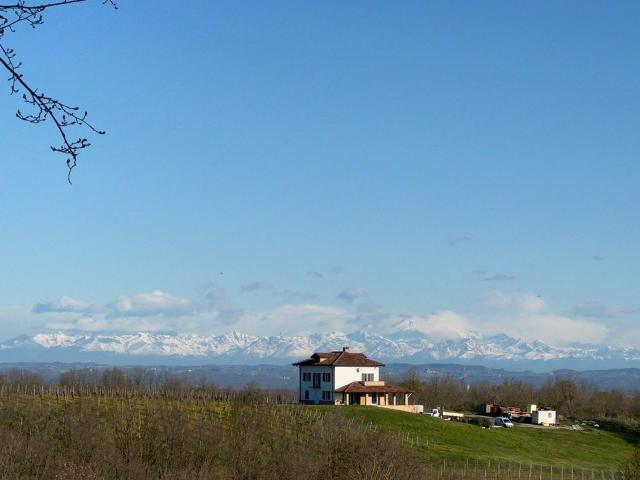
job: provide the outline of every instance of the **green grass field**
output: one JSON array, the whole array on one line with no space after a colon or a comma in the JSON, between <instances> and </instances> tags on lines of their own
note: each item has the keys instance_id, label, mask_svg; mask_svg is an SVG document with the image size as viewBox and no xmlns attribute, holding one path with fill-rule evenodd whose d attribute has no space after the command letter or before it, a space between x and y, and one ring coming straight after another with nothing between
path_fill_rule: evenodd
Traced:
<instances>
[{"instance_id":1,"label":"green grass field","mask_svg":"<svg viewBox=\"0 0 640 480\"><path fill-rule=\"evenodd\" d=\"M489 470L494 478L530 478L532 468L536 479L607 478L631 458L636 445L640 444L640 437L635 429L612 431L588 429L578 431L556 428L539 428L517 425L511 429L496 428L484 429L478 426L435 419L431 417L373 407L349 406L300 406L282 405L274 406L251 405L240 417L248 412L266 421L259 425L266 436L286 433L299 439L313 431L315 422L322 424L324 415L337 414L351 420L344 428L348 429L353 423L370 425L374 431L396 434L407 445L418 450L437 470L446 464L450 473L473 467L479 471ZM181 422L192 426L198 432L219 429L227 432L232 424L233 404L226 401L207 401L183 399L84 397L67 397L16 395L0 397L0 411L8 428L23 429L42 428L45 436L57 435L59 429L82 419L93 419L91 425L98 433L119 438L123 432L136 438L143 437L147 428L158 428L162 431L172 425L169 419L180 413ZM525 477L511 477L510 473L524 471ZM569 474L573 469L584 470L575 476Z\"/></svg>"},{"instance_id":2,"label":"green grass field","mask_svg":"<svg viewBox=\"0 0 640 480\"><path fill-rule=\"evenodd\" d=\"M597 430L574 431L550 428L535 428L516 425L513 429L494 428L485 430L477 426L431 418L426 416L394 411L373 407L343 407L345 414L357 418L378 428L408 436L425 455L434 460L449 459L453 461L512 462L528 465L532 463L565 467L605 470L614 470L631 457L634 447L629 438L625 438L615 433Z\"/></svg>"}]
</instances>

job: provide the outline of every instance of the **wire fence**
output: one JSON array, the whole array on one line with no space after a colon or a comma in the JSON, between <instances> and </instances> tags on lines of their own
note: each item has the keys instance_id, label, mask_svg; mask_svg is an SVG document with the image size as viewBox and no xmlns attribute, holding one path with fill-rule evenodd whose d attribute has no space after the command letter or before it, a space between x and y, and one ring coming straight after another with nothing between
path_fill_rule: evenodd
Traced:
<instances>
[{"instance_id":1,"label":"wire fence","mask_svg":"<svg viewBox=\"0 0 640 480\"><path fill-rule=\"evenodd\" d=\"M528 463L502 462L484 462L476 460L454 461L444 459L430 464L428 479L455 480L591 480L613 480L622 478L618 472L593 469L587 469L570 466L558 466Z\"/></svg>"}]
</instances>

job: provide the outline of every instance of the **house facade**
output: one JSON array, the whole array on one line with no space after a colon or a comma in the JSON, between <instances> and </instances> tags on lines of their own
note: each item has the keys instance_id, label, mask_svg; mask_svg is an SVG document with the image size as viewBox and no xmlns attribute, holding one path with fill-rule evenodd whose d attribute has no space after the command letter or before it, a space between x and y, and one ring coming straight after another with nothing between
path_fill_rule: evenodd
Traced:
<instances>
[{"instance_id":1,"label":"house facade","mask_svg":"<svg viewBox=\"0 0 640 480\"><path fill-rule=\"evenodd\" d=\"M343 404L374 405L409 410L401 407L409 405L409 397L413 392L405 388L388 384L380 380L380 367L384 367L383 363L370 359L362 353L350 352L348 346L339 351L335 351L323 353L315 353L308 359L293 364L299 368L299 402L313 404Z\"/></svg>"}]
</instances>

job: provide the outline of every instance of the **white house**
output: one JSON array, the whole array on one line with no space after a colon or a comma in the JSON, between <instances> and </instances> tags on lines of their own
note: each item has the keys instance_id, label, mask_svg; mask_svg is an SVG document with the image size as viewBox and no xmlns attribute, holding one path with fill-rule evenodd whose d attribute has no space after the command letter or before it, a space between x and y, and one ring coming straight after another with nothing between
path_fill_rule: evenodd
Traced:
<instances>
[{"instance_id":1,"label":"white house","mask_svg":"<svg viewBox=\"0 0 640 480\"><path fill-rule=\"evenodd\" d=\"M331 404L344 404L375 405L383 407L415 411L421 406L409 405L409 397L413 392L405 388L387 384L380 380L379 369L385 364L368 358L362 353L350 353L348 347L344 347L342 351L336 351L324 353L314 353L310 358L293 364L299 367L299 401L303 403L318 404L322 403Z\"/></svg>"}]
</instances>

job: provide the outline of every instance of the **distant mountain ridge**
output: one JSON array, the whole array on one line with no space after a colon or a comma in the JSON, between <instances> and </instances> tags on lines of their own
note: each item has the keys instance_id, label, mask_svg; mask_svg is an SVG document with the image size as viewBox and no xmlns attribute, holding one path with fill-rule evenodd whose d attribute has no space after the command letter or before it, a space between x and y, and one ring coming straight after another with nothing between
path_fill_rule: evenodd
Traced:
<instances>
[{"instance_id":1,"label":"distant mountain ridge","mask_svg":"<svg viewBox=\"0 0 640 480\"><path fill-rule=\"evenodd\" d=\"M259 336L236 332L220 335L175 334L142 332L132 333L42 333L30 336L20 336L0 344L0 362L101 362L113 364L142 364L189 365L213 363L224 364L283 364L305 357L315 351L337 350L348 345L355 351L363 351L372 358L391 363L440 363L481 364L487 366L547 370L555 368L619 368L640 367L640 349L599 345L575 345L564 347L555 347L541 341L526 341L503 334L488 336L470 334L456 340L435 340L419 331L400 331L386 335L373 334L362 331L349 334L338 332L319 334L288 336Z\"/></svg>"}]
</instances>

